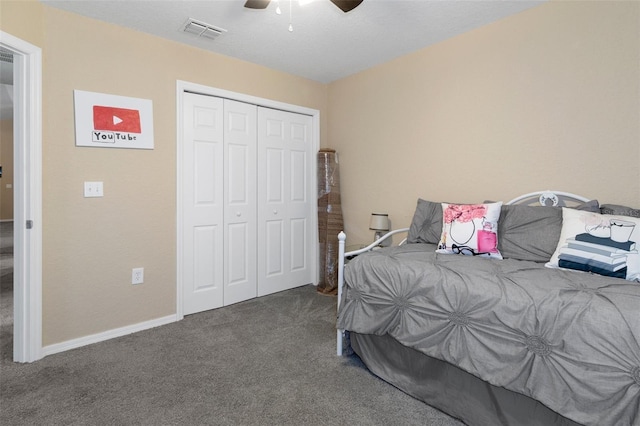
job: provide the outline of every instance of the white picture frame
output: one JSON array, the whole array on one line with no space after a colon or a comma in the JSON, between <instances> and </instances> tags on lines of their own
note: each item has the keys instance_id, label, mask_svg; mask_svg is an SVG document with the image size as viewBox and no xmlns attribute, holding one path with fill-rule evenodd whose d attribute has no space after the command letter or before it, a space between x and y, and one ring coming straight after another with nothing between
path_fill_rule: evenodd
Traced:
<instances>
[{"instance_id":1,"label":"white picture frame","mask_svg":"<svg viewBox=\"0 0 640 426\"><path fill-rule=\"evenodd\" d=\"M154 149L153 116L152 100L77 90L74 90L75 134L76 146L83 147L142 149Z\"/></svg>"}]
</instances>

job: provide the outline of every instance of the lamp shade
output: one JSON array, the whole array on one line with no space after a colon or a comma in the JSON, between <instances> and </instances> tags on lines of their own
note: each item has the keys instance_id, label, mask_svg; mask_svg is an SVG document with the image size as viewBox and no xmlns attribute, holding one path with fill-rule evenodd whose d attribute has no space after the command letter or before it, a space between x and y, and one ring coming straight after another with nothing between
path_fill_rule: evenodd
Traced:
<instances>
[{"instance_id":1,"label":"lamp shade","mask_svg":"<svg viewBox=\"0 0 640 426\"><path fill-rule=\"evenodd\" d=\"M372 213L370 223L369 229L379 231L389 231L389 225L388 214L384 213Z\"/></svg>"}]
</instances>

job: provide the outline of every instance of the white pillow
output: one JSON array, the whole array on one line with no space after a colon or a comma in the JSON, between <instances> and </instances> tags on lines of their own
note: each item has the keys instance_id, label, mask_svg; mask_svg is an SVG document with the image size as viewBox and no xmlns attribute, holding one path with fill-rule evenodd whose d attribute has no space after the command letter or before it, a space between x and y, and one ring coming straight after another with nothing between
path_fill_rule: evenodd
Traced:
<instances>
[{"instance_id":1,"label":"white pillow","mask_svg":"<svg viewBox=\"0 0 640 426\"><path fill-rule=\"evenodd\" d=\"M488 257L502 259L502 256L498 249L498 222L501 210L502 202L480 204L456 204L442 203L443 219L442 233L436 252L447 254L458 254Z\"/></svg>"},{"instance_id":2,"label":"white pillow","mask_svg":"<svg viewBox=\"0 0 640 426\"><path fill-rule=\"evenodd\" d=\"M640 243L640 219L626 216L614 215L605 215L566 208L563 208L563 224L558 245L554 254L546 266L556 268L571 269L595 273L601 275L616 277L634 281L640 281L640 256L638 252L638 243Z\"/></svg>"}]
</instances>

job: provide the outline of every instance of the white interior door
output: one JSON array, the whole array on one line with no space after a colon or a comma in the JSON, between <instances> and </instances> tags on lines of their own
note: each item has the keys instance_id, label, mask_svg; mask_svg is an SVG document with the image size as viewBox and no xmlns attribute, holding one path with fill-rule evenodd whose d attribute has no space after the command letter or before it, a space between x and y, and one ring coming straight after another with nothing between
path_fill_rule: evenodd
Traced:
<instances>
[{"instance_id":1,"label":"white interior door","mask_svg":"<svg viewBox=\"0 0 640 426\"><path fill-rule=\"evenodd\" d=\"M186 315L223 306L224 276L223 260L224 234L224 145L223 100L219 98L185 93L183 100L183 207L183 313Z\"/></svg>"},{"instance_id":2,"label":"white interior door","mask_svg":"<svg viewBox=\"0 0 640 426\"><path fill-rule=\"evenodd\" d=\"M314 270L313 265L314 224L312 218L316 208L315 188L310 174L312 170L312 118L306 115L259 107L258 113L258 295L260 296L312 283Z\"/></svg>"},{"instance_id":3,"label":"white interior door","mask_svg":"<svg viewBox=\"0 0 640 426\"><path fill-rule=\"evenodd\" d=\"M224 295L224 306L256 297L257 293L256 257L256 237L257 233L256 164L257 107L255 105L224 99L224 114L225 128L224 137L226 174L225 178L224 247L225 262Z\"/></svg>"}]
</instances>

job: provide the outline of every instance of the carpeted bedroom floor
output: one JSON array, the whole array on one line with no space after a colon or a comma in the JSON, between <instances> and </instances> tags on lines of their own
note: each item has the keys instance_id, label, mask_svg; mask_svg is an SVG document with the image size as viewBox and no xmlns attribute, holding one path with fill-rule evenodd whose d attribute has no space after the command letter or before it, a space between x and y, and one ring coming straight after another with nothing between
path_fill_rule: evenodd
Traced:
<instances>
[{"instance_id":1,"label":"carpeted bedroom floor","mask_svg":"<svg viewBox=\"0 0 640 426\"><path fill-rule=\"evenodd\" d=\"M0 222L0 351L4 351L4 347L8 341L12 344L13 310L13 222ZM2 380L1 372L0 370L0 380ZM8 335L4 334L7 329ZM0 404L0 411L2 406Z\"/></svg>"},{"instance_id":2,"label":"carpeted bedroom floor","mask_svg":"<svg viewBox=\"0 0 640 426\"><path fill-rule=\"evenodd\" d=\"M12 363L12 321L7 321L3 313L0 329L0 425L303 425L418 425L453 426L461 423L392 387L371 374L357 357L335 357L335 297L319 295L312 285L299 288L190 316L179 322L50 356L31 364ZM0 310L8 310L6 298L12 291L3 278Z\"/></svg>"}]
</instances>

